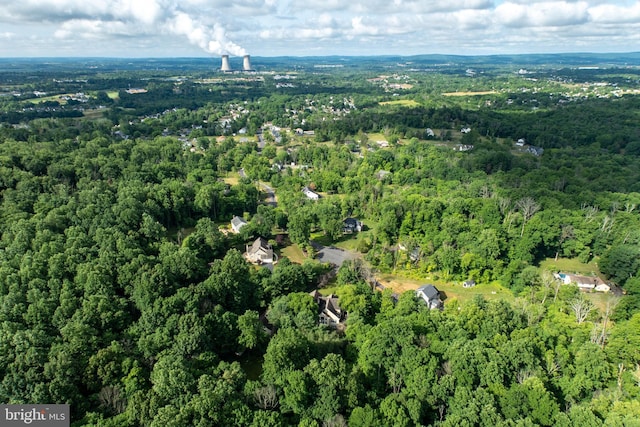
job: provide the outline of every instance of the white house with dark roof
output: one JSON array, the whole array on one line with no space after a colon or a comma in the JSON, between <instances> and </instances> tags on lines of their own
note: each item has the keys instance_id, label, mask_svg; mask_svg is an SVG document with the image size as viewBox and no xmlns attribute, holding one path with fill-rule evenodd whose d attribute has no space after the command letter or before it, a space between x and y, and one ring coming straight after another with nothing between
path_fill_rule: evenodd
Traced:
<instances>
[{"instance_id":1,"label":"white house with dark roof","mask_svg":"<svg viewBox=\"0 0 640 427\"><path fill-rule=\"evenodd\" d=\"M238 233L239 233L241 228L248 224L244 219L238 216L234 216L231 221L231 227L233 232L237 234Z\"/></svg>"},{"instance_id":2,"label":"white house with dark roof","mask_svg":"<svg viewBox=\"0 0 640 427\"><path fill-rule=\"evenodd\" d=\"M247 245L246 248L245 256L248 261L254 264L273 264L277 262L277 255L275 255L272 247L265 238L259 237L254 242L251 246Z\"/></svg>"},{"instance_id":3,"label":"white house with dark roof","mask_svg":"<svg viewBox=\"0 0 640 427\"><path fill-rule=\"evenodd\" d=\"M303 187L302 191L307 198L311 200L317 200L320 198L319 194L316 193L307 187Z\"/></svg>"},{"instance_id":4,"label":"white house with dark roof","mask_svg":"<svg viewBox=\"0 0 640 427\"><path fill-rule=\"evenodd\" d=\"M606 284L603 280L596 276L587 276L574 274L564 273L560 273L553 275L564 283L562 284L573 284L577 285L580 290L585 291L592 291L607 292L610 290L610 286Z\"/></svg>"},{"instance_id":5,"label":"white house with dark roof","mask_svg":"<svg viewBox=\"0 0 640 427\"><path fill-rule=\"evenodd\" d=\"M416 296L424 301L430 309L440 309L443 307L443 303L440 298L440 294L438 290L435 286L431 284L427 284L420 287L416 290Z\"/></svg>"},{"instance_id":6,"label":"white house with dark roof","mask_svg":"<svg viewBox=\"0 0 640 427\"><path fill-rule=\"evenodd\" d=\"M346 312L338 305L338 297L332 294L328 296L323 296L316 290L310 293L310 294L318 305L319 310L318 319L320 324L324 324L330 327L337 328L342 327L346 319Z\"/></svg>"},{"instance_id":7,"label":"white house with dark roof","mask_svg":"<svg viewBox=\"0 0 640 427\"><path fill-rule=\"evenodd\" d=\"M348 217L350 218L346 218L343 222L343 233L347 234L351 234L356 232L360 232L362 231L363 223L355 218L354 218Z\"/></svg>"}]
</instances>

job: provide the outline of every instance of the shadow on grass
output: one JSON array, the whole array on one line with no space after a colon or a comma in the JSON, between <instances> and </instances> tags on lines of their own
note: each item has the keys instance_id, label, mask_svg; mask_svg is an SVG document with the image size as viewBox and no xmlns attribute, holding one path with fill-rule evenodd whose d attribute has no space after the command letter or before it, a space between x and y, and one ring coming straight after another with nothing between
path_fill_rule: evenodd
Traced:
<instances>
[{"instance_id":1,"label":"shadow on grass","mask_svg":"<svg viewBox=\"0 0 640 427\"><path fill-rule=\"evenodd\" d=\"M343 234L339 239L335 240L331 239L330 236L325 235L321 234L314 236L311 240L314 242L324 246L333 246L337 244L346 242L352 240L356 240L358 235L356 232L352 234Z\"/></svg>"}]
</instances>

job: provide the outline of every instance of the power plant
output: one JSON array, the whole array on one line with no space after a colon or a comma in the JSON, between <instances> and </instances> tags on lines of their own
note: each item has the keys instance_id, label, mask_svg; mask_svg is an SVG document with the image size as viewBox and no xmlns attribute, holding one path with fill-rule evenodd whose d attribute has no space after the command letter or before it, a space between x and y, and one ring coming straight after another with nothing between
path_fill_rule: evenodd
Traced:
<instances>
[{"instance_id":1,"label":"power plant","mask_svg":"<svg viewBox=\"0 0 640 427\"><path fill-rule=\"evenodd\" d=\"M229 61L229 55L222 55L222 60L221 69L219 69L223 72L231 72L232 70Z\"/></svg>"},{"instance_id":2,"label":"power plant","mask_svg":"<svg viewBox=\"0 0 640 427\"><path fill-rule=\"evenodd\" d=\"M253 71L251 66L250 55L244 55L243 60L243 71Z\"/></svg>"},{"instance_id":3,"label":"power plant","mask_svg":"<svg viewBox=\"0 0 640 427\"><path fill-rule=\"evenodd\" d=\"M232 72L234 71L230 65L229 56L225 54L221 56L221 65L220 72ZM254 71L252 68L250 55L244 55L243 58L242 72L249 72Z\"/></svg>"}]
</instances>

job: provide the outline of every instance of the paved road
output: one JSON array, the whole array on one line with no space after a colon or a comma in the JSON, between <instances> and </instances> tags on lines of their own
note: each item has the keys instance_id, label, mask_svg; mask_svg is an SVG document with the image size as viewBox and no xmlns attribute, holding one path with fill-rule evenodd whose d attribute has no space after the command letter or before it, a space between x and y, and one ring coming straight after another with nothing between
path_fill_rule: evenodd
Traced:
<instances>
[{"instance_id":1,"label":"paved road","mask_svg":"<svg viewBox=\"0 0 640 427\"><path fill-rule=\"evenodd\" d=\"M257 143L259 151L262 151L264 148L266 144L263 135L263 133L257 133L258 141Z\"/></svg>"},{"instance_id":2,"label":"paved road","mask_svg":"<svg viewBox=\"0 0 640 427\"><path fill-rule=\"evenodd\" d=\"M274 189L266 184L261 182L259 183L260 187L267 193L266 203L274 207L278 206L277 205L277 201Z\"/></svg>"},{"instance_id":3,"label":"paved road","mask_svg":"<svg viewBox=\"0 0 640 427\"><path fill-rule=\"evenodd\" d=\"M352 260L358 257L356 253L333 247L329 247L323 246L317 243L312 241L311 244L317 252L317 254L315 258L322 262L327 262L335 265L339 267L347 260Z\"/></svg>"}]
</instances>

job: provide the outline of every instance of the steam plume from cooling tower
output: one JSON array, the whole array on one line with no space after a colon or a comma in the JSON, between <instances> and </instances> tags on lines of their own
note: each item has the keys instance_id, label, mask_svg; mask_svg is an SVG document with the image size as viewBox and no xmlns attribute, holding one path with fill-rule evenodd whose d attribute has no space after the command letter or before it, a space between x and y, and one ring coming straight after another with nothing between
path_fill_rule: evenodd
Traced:
<instances>
[{"instance_id":1,"label":"steam plume from cooling tower","mask_svg":"<svg viewBox=\"0 0 640 427\"><path fill-rule=\"evenodd\" d=\"M241 56L247 55L245 49L233 42L228 40L224 28L215 24L212 30L207 28L186 14L181 12L177 12L170 27L175 33L186 36L191 43L200 47L208 53Z\"/></svg>"},{"instance_id":2,"label":"steam plume from cooling tower","mask_svg":"<svg viewBox=\"0 0 640 427\"><path fill-rule=\"evenodd\" d=\"M209 53L217 55L228 54L241 57L247 53L241 46L229 40L220 20L216 18L216 6L201 1L167 0L103 0L99 2L70 0L43 0L39 1L24 2L27 11L36 16L42 13L42 9L55 6L55 12L46 18L59 25L53 36L60 39L76 39L87 34L86 25L90 24L92 35L109 37L119 34L127 36L134 35L149 35L168 34L187 38L189 42Z\"/></svg>"}]
</instances>

